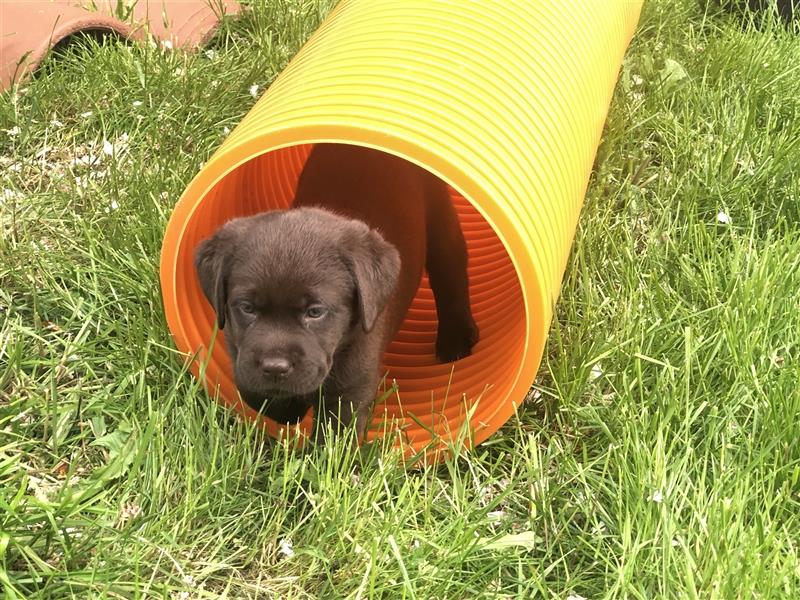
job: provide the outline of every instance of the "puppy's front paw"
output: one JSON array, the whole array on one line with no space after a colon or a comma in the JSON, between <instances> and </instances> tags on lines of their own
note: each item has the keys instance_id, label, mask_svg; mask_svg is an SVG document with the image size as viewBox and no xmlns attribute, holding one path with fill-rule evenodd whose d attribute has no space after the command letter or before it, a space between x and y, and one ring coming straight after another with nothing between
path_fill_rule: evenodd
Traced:
<instances>
[{"instance_id":1,"label":"puppy's front paw","mask_svg":"<svg viewBox=\"0 0 800 600\"><path fill-rule=\"evenodd\" d=\"M469 318L458 322L448 323L440 323L437 331L436 350L436 356L443 363L455 361L471 355L472 349L479 339L479 329L471 315Z\"/></svg>"}]
</instances>

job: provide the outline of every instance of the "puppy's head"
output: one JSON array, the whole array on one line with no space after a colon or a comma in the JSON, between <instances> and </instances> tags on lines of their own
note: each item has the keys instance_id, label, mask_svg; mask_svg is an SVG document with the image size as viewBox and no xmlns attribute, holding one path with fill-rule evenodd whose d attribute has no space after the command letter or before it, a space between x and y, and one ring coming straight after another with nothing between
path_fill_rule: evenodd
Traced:
<instances>
[{"instance_id":1,"label":"puppy's head","mask_svg":"<svg viewBox=\"0 0 800 600\"><path fill-rule=\"evenodd\" d=\"M216 312L219 328L224 330L234 369L234 377L242 398L252 407L281 422L301 420L309 405L308 398L314 395L330 372L336 352L349 344L360 331L370 333L396 287L400 264L399 254L379 233L362 222L345 218L320 209L300 208L286 211L274 211L228 222L211 238L200 243L196 250L195 266L204 293Z\"/></svg>"}]
</instances>

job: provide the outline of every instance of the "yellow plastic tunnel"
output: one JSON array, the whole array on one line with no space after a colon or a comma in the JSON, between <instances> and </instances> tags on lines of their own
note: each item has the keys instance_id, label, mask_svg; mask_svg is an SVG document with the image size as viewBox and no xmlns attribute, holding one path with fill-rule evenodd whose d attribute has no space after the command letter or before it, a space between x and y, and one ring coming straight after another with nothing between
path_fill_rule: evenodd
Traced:
<instances>
[{"instance_id":1,"label":"yellow plastic tunnel","mask_svg":"<svg viewBox=\"0 0 800 600\"><path fill-rule=\"evenodd\" d=\"M407 453L438 447L458 434L469 417L469 443L480 443L502 426L526 397L538 369L593 162L623 55L637 24L642 2L627 0L342 0L293 60L187 187L169 222L162 249L161 278L167 319L178 349L192 357L192 369L221 400L253 418L257 416L239 401L221 331L212 347L215 317L201 290L193 266L193 248L231 218L289 206L304 162L314 143L358 144L394 154L425 168L449 184L468 244L471 303L482 335L471 356L452 364L439 364L434 355L436 316L432 293L424 279L400 332L383 357L387 381L397 381L397 390L376 407L374 426L394 419ZM277 436L279 426L264 419L268 431Z\"/></svg>"}]
</instances>

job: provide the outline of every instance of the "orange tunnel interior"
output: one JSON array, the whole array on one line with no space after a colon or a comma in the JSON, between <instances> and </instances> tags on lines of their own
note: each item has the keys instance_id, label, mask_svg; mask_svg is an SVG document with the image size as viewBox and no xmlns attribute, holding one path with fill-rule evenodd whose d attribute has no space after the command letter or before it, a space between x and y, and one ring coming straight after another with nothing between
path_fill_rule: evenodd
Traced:
<instances>
[{"instance_id":1,"label":"orange tunnel interior","mask_svg":"<svg viewBox=\"0 0 800 600\"><path fill-rule=\"evenodd\" d=\"M450 439L459 433L469 410L474 411L471 420L471 440L477 444L505 422L515 407L507 398L517 382L526 340L526 315L519 278L506 248L489 223L461 193L450 187L452 196L468 246L468 270L472 308L481 333L481 338L471 356L454 363L440 364L433 353L437 327L433 295L425 276L399 333L385 352L384 369L388 393L378 393L384 401L376 406L370 437L382 431L387 422L393 422L407 448L419 451L435 438ZM182 319L189 339L210 340L215 321L213 309L204 298L191 263L193 248L231 218L290 207L301 171L312 144L290 146L259 155L236 167L213 186L203 200L202 217L197 210L187 220L177 262L186 266L177 272L184 280L176 282L177 303L187 312ZM239 401L227 352L221 338L223 330L218 336L206 366L206 378L218 382L221 399L251 417L257 415ZM277 436L281 429L277 424L262 417L269 432ZM388 388L393 380L397 388ZM305 428L311 423L307 416Z\"/></svg>"}]
</instances>

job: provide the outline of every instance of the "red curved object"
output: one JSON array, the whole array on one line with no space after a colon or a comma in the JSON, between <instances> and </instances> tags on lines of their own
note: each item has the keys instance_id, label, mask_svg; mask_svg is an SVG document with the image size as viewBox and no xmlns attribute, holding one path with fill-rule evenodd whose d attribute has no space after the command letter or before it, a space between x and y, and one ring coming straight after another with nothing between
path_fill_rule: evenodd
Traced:
<instances>
[{"instance_id":1,"label":"red curved object","mask_svg":"<svg viewBox=\"0 0 800 600\"><path fill-rule=\"evenodd\" d=\"M162 41L168 40L176 47L193 48L201 45L209 39L224 14L237 14L240 9L238 2L231 0L140 0L120 19L116 7L124 3L113 0L100 0L80 2L73 0L34 1L28 0L0 0L0 92L16 82L20 82L38 67L51 48L69 36L82 31L97 31L114 32L128 39L143 40L149 34Z\"/></svg>"}]
</instances>

